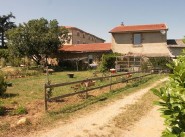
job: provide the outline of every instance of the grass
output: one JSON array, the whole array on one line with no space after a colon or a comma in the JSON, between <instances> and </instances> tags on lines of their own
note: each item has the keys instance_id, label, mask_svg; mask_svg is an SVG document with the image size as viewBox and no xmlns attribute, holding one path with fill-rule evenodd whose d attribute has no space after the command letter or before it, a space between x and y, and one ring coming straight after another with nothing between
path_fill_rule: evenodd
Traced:
<instances>
[{"instance_id":1,"label":"grass","mask_svg":"<svg viewBox=\"0 0 185 137\"><path fill-rule=\"evenodd\" d=\"M12 111L10 115L16 115L27 114L28 113L27 109L23 106L19 106L18 108L13 111Z\"/></svg>"},{"instance_id":2,"label":"grass","mask_svg":"<svg viewBox=\"0 0 185 137\"><path fill-rule=\"evenodd\" d=\"M46 75L41 75L37 76L33 76L22 78L8 80L13 83L13 87L8 87L7 91L4 97L0 98L0 102L3 102L3 106L10 107L18 108L14 110L15 114L24 114L28 113L29 115L36 114L36 112L32 112L39 108L39 111L42 110L40 113L44 112L43 99L44 101L44 85L47 81ZM43 114L42 115L41 120L39 117L39 121L32 125L26 126L24 127L29 130L33 129L33 130L43 126L46 125L51 125L52 122L62 118L66 119L73 114L71 113L81 109L88 110L85 108L87 108L93 104L100 104L105 103L110 100L113 99L119 98L122 94L127 95L136 91L137 89L142 88L155 81L161 78L160 74L154 76L148 76L149 79L145 81L145 80L140 81L140 83L136 82L134 86L129 84L125 87L118 90L114 90L110 92L100 95L97 97L91 97L78 103L73 102L73 105L68 105L61 109L57 111L54 111L48 114L43 116ZM50 79L52 83L60 83L73 81L86 79L88 76L88 78L93 77L92 71L82 71L78 72L69 72L75 74L74 78L68 78L67 73L70 73L68 72L57 72L52 75L49 76L49 81ZM61 92L66 93L72 91L69 91L69 87L67 87L63 89L61 88L56 88L54 91L54 95L61 94ZM0 125L0 129L7 131L11 129L8 127L6 121L3 126ZM29 108L31 103L33 108ZM26 129L20 129L20 133L22 132L21 131ZM19 109L19 106L26 106L24 107L20 107ZM113 81L115 80L117 79L113 79ZM101 84L103 83L98 83Z\"/></svg>"},{"instance_id":3,"label":"grass","mask_svg":"<svg viewBox=\"0 0 185 137\"><path fill-rule=\"evenodd\" d=\"M17 102L17 104L22 105L23 105L27 104L33 101L42 100L43 100L44 96L44 85L47 81L47 79L46 75L42 74L44 75L32 76L23 78L19 78L13 79L8 80L8 82L11 82L13 86L8 88L7 90L4 98L0 98L0 101L3 101L5 106L12 106L11 102ZM94 77L93 76L92 71L88 71L70 72L75 74L74 78L68 78L67 73L70 73L66 71L67 72L57 72L52 75L49 76L49 81L50 79L51 83L61 83L79 80L81 80ZM71 92L74 92L72 88L70 87L74 85L70 85L68 86L61 87L57 88L54 88L53 92L53 96L56 96L64 94ZM105 80L103 83L98 81L96 84L96 85L100 85L104 84L109 83L109 80ZM112 81L114 81L117 79L113 78ZM101 75L102 74L98 75L101 76Z\"/></svg>"},{"instance_id":4,"label":"grass","mask_svg":"<svg viewBox=\"0 0 185 137\"><path fill-rule=\"evenodd\" d=\"M12 82L13 86L8 88L4 97L5 98L0 98L0 101L3 101L5 106L8 105L12 106L11 102L16 102L20 105L24 105L32 101L37 100L43 100L44 98L44 83L48 82L47 81L46 75L42 74L44 75L25 77L27 78L20 78L8 80L10 82ZM87 78L88 77L92 77L92 73L87 71L83 72L73 72L75 75L76 76L72 79L68 78L67 73L69 72L64 72L54 73L54 74L49 76L49 80L50 79L52 83L59 83L73 81ZM64 90L64 92L67 91L68 93L68 90Z\"/></svg>"},{"instance_id":5,"label":"grass","mask_svg":"<svg viewBox=\"0 0 185 137\"><path fill-rule=\"evenodd\" d=\"M110 92L105 93L96 97L91 97L79 103L76 103L72 105L68 105L63 108L60 110L55 112L55 111L50 112L51 116L52 115L63 113L71 113L75 111L79 110L85 107L101 101L105 101L106 100L114 97L123 92L126 92L126 90L129 94L129 89L131 93L134 89L137 89L137 87L142 85L142 84L146 83L151 80L151 79L155 77L153 76L150 76L143 78L143 80L134 82L125 86L125 87L119 89L113 90Z\"/></svg>"}]
</instances>

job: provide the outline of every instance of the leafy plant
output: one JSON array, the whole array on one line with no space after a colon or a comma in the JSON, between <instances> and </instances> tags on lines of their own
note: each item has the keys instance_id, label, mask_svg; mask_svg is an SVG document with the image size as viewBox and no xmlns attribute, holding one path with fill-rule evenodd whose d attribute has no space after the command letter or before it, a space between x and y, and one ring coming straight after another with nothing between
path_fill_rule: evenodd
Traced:
<instances>
[{"instance_id":1,"label":"leafy plant","mask_svg":"<svg viewBox=\"0 0 185 137\"><path fill-rule=\"evenodd\" d=\"M160 88L160 90L154 89L153 88L153 93L159 97L160 97L161 101L158 101L157 104L162 107L161 108L162 115L165 119L165 124L167 127L163 133L163 137L185 137L185 52L183 52L183 54L178 57L176 61L173 62L173 64L168 64L169 67L173 70L173 74L170 75L170 79L168 83L165 87Z\"/></svg>"},{"instance_id":2,"label":"leafy plant","mask_svg":"<svg viewBox=\"0 0 185 137\"><path fill-rule=\"evenodd\" d=\"M167 57L151 57L150 56L149 61L151 64L153 68L165 69L169 68L166 66L166 64L171 63L171 59Z\"/></svg>"},{"instance_id":3,"label":"leafy plant","mask_svg":"<svg viewBox=\"0 0 185 137\"><path fill-rule=\"evenodd\" d=\"M2 106L3 102L1 100L0 102L0 116L4 115L5 113L5 107Z\"/></svg>"},{"instance_id":4,"label":"leafy plant","mask_svg":"<svg viewBox=\"0 0 185 137\"><path fill-rule=\"evenodd\" d=\"M5 107L1 106L0 107L0 116L4 115L5 113Z\"/></svg>"},{"instance_id":5,"label":"leafy plant","mask_svg":"<svg viewBox=\"0 0 185 137\"><path fill-rule=\"evenodd\" d=\"M110 53L112 54L107 54L102 56L100 67L101 68L99 68L101 72L105 72L112 68L116 68L115 67L116 56L119 54L115 53Z\"/></svg>"},{"instance_id":6,"label":"leafy plant","mask_svg":"<svg viewBox=\"0 0 185 137\"><path fill-rule=\"evenodd\" d=\"M4 94L6 92L7 86L6 82L4 80L4 76L2 72L0 72L0 96Z\"/></svg>"}]
</instances>

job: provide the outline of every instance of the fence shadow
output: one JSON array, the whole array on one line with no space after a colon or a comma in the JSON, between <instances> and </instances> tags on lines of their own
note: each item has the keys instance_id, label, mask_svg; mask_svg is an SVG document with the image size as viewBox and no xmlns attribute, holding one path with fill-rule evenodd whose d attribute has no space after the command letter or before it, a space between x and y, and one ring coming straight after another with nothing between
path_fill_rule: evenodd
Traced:
<instances>
[{"instance_id":1,"label":"fence shadow","mask_svg":"<svg viewBox=\"0 0 185 137\"><path fill-rule=\"evenodd\" d=\"M4 94L0 97L5 99L8 98L12 98L18 96L19 96L19 94L11 93L6 93Z\"/></svg>"}]
</instances>

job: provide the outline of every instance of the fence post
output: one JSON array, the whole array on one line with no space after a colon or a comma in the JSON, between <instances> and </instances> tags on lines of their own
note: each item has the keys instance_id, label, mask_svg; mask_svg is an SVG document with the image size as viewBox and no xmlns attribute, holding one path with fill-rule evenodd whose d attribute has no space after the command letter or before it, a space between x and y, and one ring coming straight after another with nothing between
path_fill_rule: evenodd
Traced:
<instances>
[{"instance_id":1,"label":"fence post","mask_svg":"<svg viewBox=\"0 0 185 137\"><path fill-rule=\"evenodd\" d=\"M44 97L45 95L44 99L46 100L44 100L45 106L45 113L48 109L47 102L47 96L46 83L44 86Z\"/></svg>"},{"instance_id":2,"label":"fence post","mask_svg":"<svg viewBox=\"0 0 185 137\"><path fill-rule=\"evenodd\" d=\"M110 75L110 92L112 89L112 72Z\"/></svg>"}]
</instances>

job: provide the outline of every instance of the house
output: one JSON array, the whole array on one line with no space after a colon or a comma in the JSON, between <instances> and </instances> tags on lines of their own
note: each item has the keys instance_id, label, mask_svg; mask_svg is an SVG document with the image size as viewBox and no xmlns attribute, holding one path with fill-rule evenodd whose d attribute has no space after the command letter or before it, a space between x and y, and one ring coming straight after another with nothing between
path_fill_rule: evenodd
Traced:
<instances>
[{"instance_id":1,"label":"house","mask_svg":"<svg viewBox=\"0 0 185 137\"><path fill-rule=\"evenodd\" d=\"M104 43L105 41L105 40L94 35L84 31L78 28L69 26L63 26L68 29L69 33L68 35L70 36L70 41L66 42L64 45L80 44L95 43Z\"/></svg>"},{"instance_id":2,"label":"house","mask_svg":"<svg viewBox=\"0 0 185 137\"><path fill-rule=\"evenodd\" d=\"M180 55L183 49L185 49L185 44L182 39L169 39L168 41L167 39L167 44L168 48L171 53L171 57L174 58L175 58L179 55Z\"/></svg>"},{"instance_id":3,"label":"house","mask_svg":"<svg viewBox=\"0 0 185 137\"><path fill-rule=\"evenodd\" d=\"M159 57L163 56L165 57L169 57L171 53L170 52L167 47L166 40L167 42L167 36L168 26L167 28L166 24L155 24L141 25L137 25L127 26L122 24L112 29L110 32L112 35L112 48L113 52L115 52L123 54L131 54L136 55L134 54L139 54L143 56L150 57Z\"/></svg>"},{"instance_id":4,"label":"house","mask_svg":"<svg viewBox=\"0 0 185 137\"><path fill-rule=\"evenodd\" d=\"M65 61L68 65L70 61L73 65L75 65L81 67L81 71L82 70L88 67L89 64L92 64L97 65L101 59L101 58L103 54L107 54L112 52L111 47L111 43L92 43L88 44L81 44L65 45L61 46L61 48L59 50L59 59L60 57L59 65L60 63L62 67Z\"/></svg>"}]
</instances>

